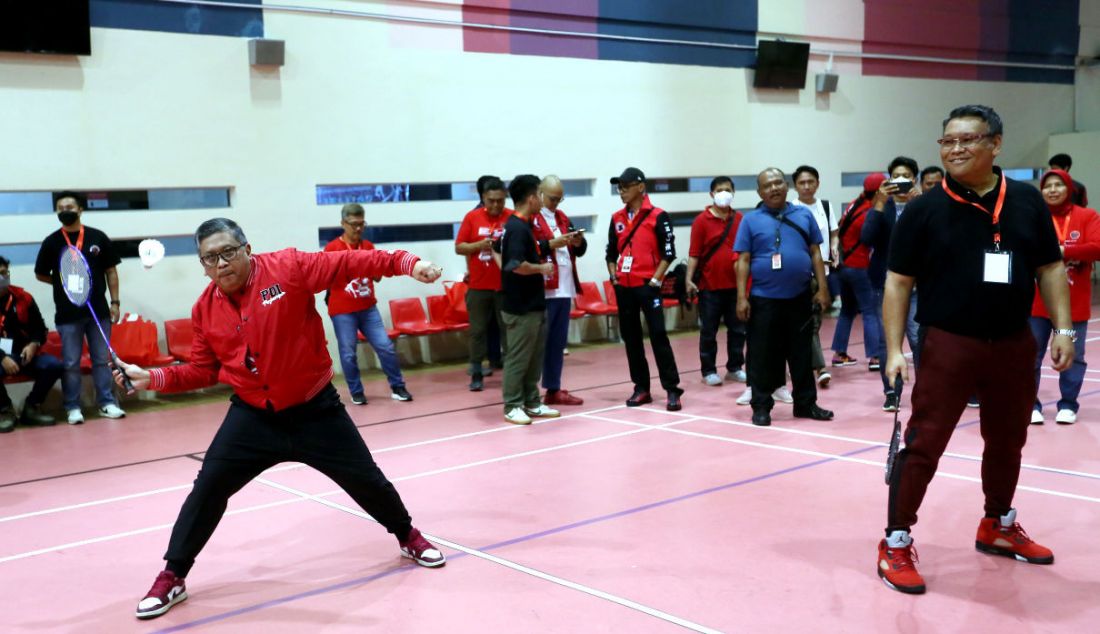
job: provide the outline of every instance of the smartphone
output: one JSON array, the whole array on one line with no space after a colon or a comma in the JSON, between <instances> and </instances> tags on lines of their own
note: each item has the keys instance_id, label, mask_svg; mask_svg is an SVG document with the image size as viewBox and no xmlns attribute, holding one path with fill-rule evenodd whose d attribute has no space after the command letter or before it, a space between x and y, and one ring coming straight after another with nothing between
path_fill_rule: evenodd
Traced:
<instances>
[{"instance_id":1,"label":"smartphone","mask_svg":"<svg viewBox=\"0 0 1100 634\"><path fill-rule=\"evenodd\" d=\"M913 187L913 182L907 179L897 179L889 181L889 183L897 186L897 193L902 194L908 193Z\"/></svg>"}]
</instances>

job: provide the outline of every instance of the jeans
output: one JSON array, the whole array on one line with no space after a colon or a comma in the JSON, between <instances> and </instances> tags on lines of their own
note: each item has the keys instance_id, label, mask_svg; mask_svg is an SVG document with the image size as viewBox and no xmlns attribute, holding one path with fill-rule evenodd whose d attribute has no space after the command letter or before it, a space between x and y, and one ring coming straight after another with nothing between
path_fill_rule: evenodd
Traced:
<instances>
[{"instance_id":1,"label":"jeans","mask_svg":"<svg viewBox=\"0 0 1100 634\"><path fill-rule=\"evenodd\" d=\"M560 390L565 348L567 344L572 298L547 298L546 303L546 337L542 373L542 387L548 391Z\"/></svg>"},{"instance_id":2,"label":"jeans","mask_svg":"<svg viewBox=\"0 0 1100 634\"><path fill-rule=\"evenodd\" d=\"M1059 373L1060 398L1057 404L1057 410L1068 409L1076 413L1079 409L1078 396L1081 391L1087 368L1085 357L1085 342L1087 335L1088 321L1072 322L1078 338L1074 345L1074 359L1069 369ZM1035 370L1036 394L1039 385L1042 364L1047 352L1049 342L1054 326L1048 318L1031 317L1029 322L1037 347ZM1036 397L1034 408L1037 412L1042 410L1042 405Z\"/></svg>"},{"instance_id":3,"label":"jeans","mask_svg":"<svg viewBox=\"0 0 1100 634\"><path fill-rule=\"evenodd\" d=\"M405 386L394 344L388 335L377 306L365 310L331 316L338 345L339 359L351 394L361 394L364 388L361 381L357 353L357 332L361 332L375 351L391 388L401 387Z\"/></svg>"},{"instance_id":4,"label":"jeans","mask_svg":"<svg viewBox=\"0 0 1100 634\"><path fill-rule=\"evenodd\" d=\"M66 410L80 409L81 374L80 363L84 343L86 339L92 364L92 374L98 405L104 407L109 404L117 404L113 391L113 381L111 371L108 365L108 349L106 343L96 327L91 316L69 323L57 324L57 329L62 341L62 359L63 363L62 386L64 405ZM101 319L100 323L106 336L110 338L111 326L109 319Z\"/></svg>"},{"instance_id":5,"label":"jeans","mask_svg":"<svg viewBox=\"0 0 1100 634\"><path fill-rule=\"evenodd\" d=\"M25 401L25 407L39 405L43 403L49 391L61 376L63 371L63 366L61 360L49 354L38 354L29 364L21 368L22 373L34 379L33 387ZM0 380L0 408L10 407L12 403L3 384ZM18 350L16 356L18 358Z\"/></svg>"},{"instance_id":6,"label":"jeans","mask_svg":"<svg viewBox=\"0 0 1100 634\"><path fill-rule=\"evenodd\" d=\"M701 370L703 377L717 373L717 333L720 325L724 320L727 330L726 348L727 356L726 369L730 372L740 370L744 364L744 351L746 339L746 324L736 318L737 289L700 290L698 303L700 323L700 343L699 343Z\"/></svg>"},{"instance_id":7,"label":"jeans","mask_svg":"<svg viewBox=\"0 0 1100 634\"><path fill-rule=\"evenodd\" d=\"M921 348L924 335L920 326L915 319L917 308L917 292L915 287L910 295L909 306L905 327L905 333L912 355L915 369L919 369ZM884 393L892 393L893 389L886 375L886 358L885 329L881 328L880 349L882 353L880 369L880 374L884 388ZM875 288L875 308L881 324L882 322L882 309L884 298L884 288Z\"/></svg>"},{"instance_id":8,"label":"jeans","mask_svg":"<svg viewBox=\"0 0 1100 634\"><path fill-rule=\"evenodd\" d=\"M847 353L852 325L857 312L862 314L864 329L864 350L867 357L882 357L884 348L880 346L882 342L881 304L877 301L877 296L873 289L866 269L844 267L833 275L840 278L842 303L832 343L833 353Z\"/></svg>"}]
</instances>

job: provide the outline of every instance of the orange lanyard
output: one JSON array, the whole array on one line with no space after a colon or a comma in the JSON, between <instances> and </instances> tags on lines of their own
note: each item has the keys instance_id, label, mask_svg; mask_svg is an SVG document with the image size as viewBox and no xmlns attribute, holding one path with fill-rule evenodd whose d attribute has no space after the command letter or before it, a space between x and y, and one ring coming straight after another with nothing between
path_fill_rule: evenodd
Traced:
<instances>
[{"instance_id":1,"label":"orange lanyard","mask_svg":"<svg viewBox=\"0 0 1100 634\"><path fill-rule=\"evenodd\" d=\"M345 245L345 250L360 250L362 245L362 241L353 246L353 245L345 240L343 236L340 237L342 243Z\"/></svg>"},{"instance_id":2,"label":"orange lanyard","mask_svg":"<svg viewBox=\"0 0 1100 634\"><path fill-rule=\"evenodd\" d=\"M995 250L999 251L1000 247L1001 235L999 222L1006 195L1007 183L1006 177L1002 174L1000 177L1000 183L998 196L992 213L993 239ZM943 189L951 198L957 202L970 205L981 210L986 213L990 214L989 210L977 203L966 200L949 188L946 178L941 181Z\"/></svg>"},{"instance_id":3,"label":"orange lanyard","mask_svg":"<svg viewBox=\"0 0 1100 634\"><path fill-rule=\"evenodd\" d=\"M1072 214L1072 210L1066 214L1065 221L1059 226L1058 222L1052 217L1054 221L1054 225L1060 244L1064 245L1065 243L1067 233Z\"/></svg>"},{"instance_id":4,"label":"orange lanyard","mask_svg":"<svg viewBox=\"0 0 1100 634\"><path fill-rule=\"evenodd\" d=\"M76 247L77 251L82 250L84 239L85 229L82 225L78 237ZM74 246L63 227L60 231L69 247Z\"/></svg>"}]
</instances>

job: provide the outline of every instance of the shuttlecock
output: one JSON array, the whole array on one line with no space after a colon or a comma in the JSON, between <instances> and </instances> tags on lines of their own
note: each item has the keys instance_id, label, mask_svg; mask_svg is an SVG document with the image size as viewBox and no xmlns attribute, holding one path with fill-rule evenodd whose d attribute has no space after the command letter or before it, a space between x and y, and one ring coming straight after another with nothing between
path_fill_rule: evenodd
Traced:
<instances>
[{"instance_id":1,"label":"shuttlecock","mask_svg":"<svg viewBox=\"0 0 1100 634\"><path fill-rule=\"evenodd\" d=\"M138 244L138 255L144 267L148 269L160 261L165 256L165 249L162 243L154 239L145 239Z\"/></svg>"}]
</instances>

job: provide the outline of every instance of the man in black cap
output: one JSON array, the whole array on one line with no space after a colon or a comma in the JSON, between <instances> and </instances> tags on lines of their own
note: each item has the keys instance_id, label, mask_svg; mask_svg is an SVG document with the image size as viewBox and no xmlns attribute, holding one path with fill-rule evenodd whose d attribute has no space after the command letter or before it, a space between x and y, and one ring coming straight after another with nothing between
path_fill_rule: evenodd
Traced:
<instances>
[{"instance_id":1,"label":"man in black cap","mask_svg":"<svg viewBox=\"0 0 1100 634\"><path fill-rule=\"evenodd\" d=\"M626 402L626 406L633 407L651 403L649 366L645 355L639 311L645 316L651 344L657 363L661 383L667 394L667 410L675 411L681 410L679 375L665 326L660 290L667 269L675 258L674 237L669 217L664 210L653 206L646 192L645 176L639 168L629 167L619 177L611 179L611 184L617 186L624 207L613 214L609 228L606 261L616 296L621 335L626 348L631 379L634 385L634 393Z\"/></svg>"}]
</instances>

